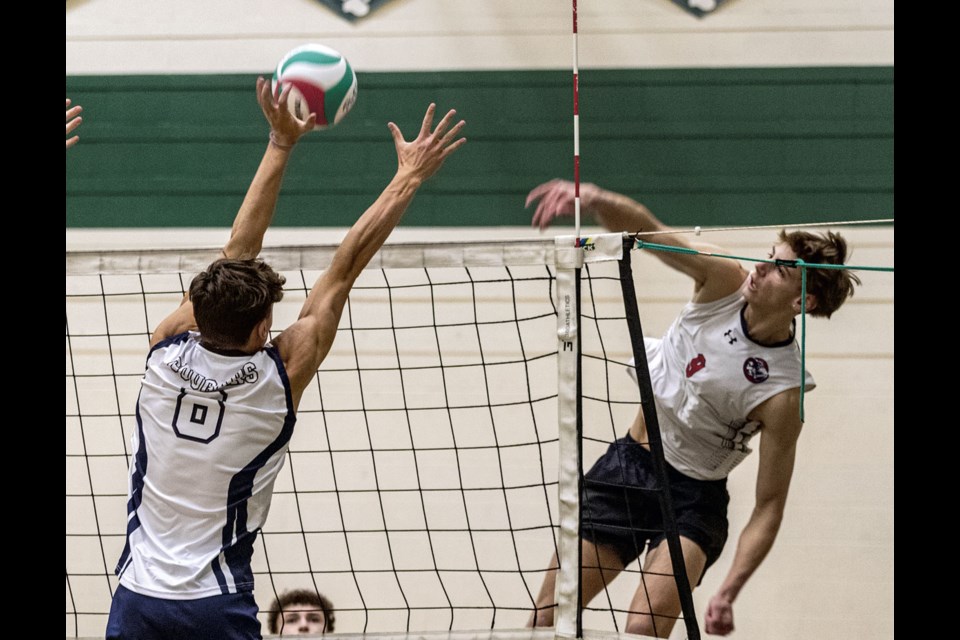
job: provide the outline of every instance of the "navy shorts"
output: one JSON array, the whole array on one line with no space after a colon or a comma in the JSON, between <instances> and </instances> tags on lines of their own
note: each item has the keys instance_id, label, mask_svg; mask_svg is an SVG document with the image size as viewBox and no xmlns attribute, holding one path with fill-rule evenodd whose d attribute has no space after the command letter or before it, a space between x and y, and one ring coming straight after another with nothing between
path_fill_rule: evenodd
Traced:
<instances>
[{"instance_id":1,"label":"navy shorts","mask_svg":"<svg viewBox=\"0 0 960 640\"><path fill-rule=\"evenodd\" d=\"M625 566L639 557L647 545L652 549L665 539L658 494L661 488L653 463L652 453L628 435L615 441L584 477L581 531L584 538L596 544L610 546L615 549ZM726 488L726 479L707 481L690 478L667 464L671 498L680 535L692 540L705 552L707 559L704 573L718 558L726 542L728 529L727 510L729 495Z\"/></svg>"},{"instance_id":2,"label":"navy shorts","mask_svg":"<svg viewBox=\"0 0 960 640\"><path fill-rule=\"evenodd\" d=\"M176 600L155 598L138 594L120 585L113 597L106 633L106 640L262 640L261 626L257 617L258 607L251 592L220 595L191 600Z\"/></svg>"}]
</instances>

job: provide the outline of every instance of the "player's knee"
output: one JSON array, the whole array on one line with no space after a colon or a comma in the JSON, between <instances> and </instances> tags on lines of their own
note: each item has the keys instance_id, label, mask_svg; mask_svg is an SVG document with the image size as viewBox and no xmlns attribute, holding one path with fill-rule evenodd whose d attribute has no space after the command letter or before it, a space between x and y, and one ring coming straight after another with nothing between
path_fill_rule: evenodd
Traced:
<instances>
[{"instance_id":1,"label":"player's knee","mask_svg":"<svg viewBox=\"0 0 960 640\"><path fill-rule=\"evenodd\" d=\"M635 615L629 617L625 626L624 631L627 633L639 635L648 635L652 628L649 615Z\"/></svg>"},{"instance_id":2,"label":"player's knee","mask_svg":"<svg viewBox=\"0 0 960 640\"><path fill-rule=\"evenodd\" d=\"M634 615L629 617L624 629L626 633L644 636L662 638L668 638L674 625L674 619L669 617L655 616L648 614Z\"/></svg>"},{"instance_id":3,"label":"player's knee","mask_svg":"<svg viewBox=\"0 0 960 640\"><path fill-rule=\"evenodd\" d=\"M554 626L554 607L551 607L543 609L538 608L533 611L527 625L528 628L539 627L550 627Z\"/></svg>"}]
</instances>

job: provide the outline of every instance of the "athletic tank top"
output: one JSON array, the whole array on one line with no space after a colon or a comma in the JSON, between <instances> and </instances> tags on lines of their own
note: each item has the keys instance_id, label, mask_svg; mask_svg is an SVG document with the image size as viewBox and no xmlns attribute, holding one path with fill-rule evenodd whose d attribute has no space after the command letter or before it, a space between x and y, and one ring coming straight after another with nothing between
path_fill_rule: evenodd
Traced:
<instances>
[{"instance_id":1,"label":"athletic tank top","mask_svg":"<svg viewBox=\"0 0 960 640\"><path fill-rule=\"evenodd\" d=\"M691 477L704 480L717 480L726 477L751 451L750 440L762 425L746 417L760 404L776 394L800 386L800 351L794 337L778 345L766 346L756 343L749 338L743 314L745 302L739 291L722 299L708 303L688 303L661 339L644 338L666 461L679 471ZM816 387L812 376L806 372L806 391ZM628 371L635 377L633 368Z\"/></svg>"},{"instance_id":2,"label":"athletic tank top","mask_svg":"<svg viewBox=\"0 0 960 640\"><path fill-rule=\"evenodd\" d=\"M251 355L224 356L202 347L198 332L186 332L159 343L149 353L136 409L136 429L132 437L133 458L130 470L126 544L116 570L124 587L143 595L171 599L191 599L253 590L251 561L254 541L268 514L275 480L282 467L295 422L289 382L277 349L270 345Z\"/></svg>"}]
</instances>

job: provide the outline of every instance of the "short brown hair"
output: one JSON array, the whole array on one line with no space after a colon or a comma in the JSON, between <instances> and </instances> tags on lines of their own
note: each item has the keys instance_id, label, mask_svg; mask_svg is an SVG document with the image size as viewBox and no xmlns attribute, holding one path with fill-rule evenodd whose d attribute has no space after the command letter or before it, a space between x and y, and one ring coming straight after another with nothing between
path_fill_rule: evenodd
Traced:
<instances>
[{"instance_id":1,"label":"short brown hair","mask_svg":"<svg viewBox=\"0 0 960 640\"><path fill-rule=\"evenodd\" d=\"M812 316L829 318L854 292L854 284L861 284L860 279L848 269L825 269L809 268L807 272L807 293L812 294L817 302L815 307L808 312ZM848 253L846 240L838 233L829 231L824 234L818 234L802 231L787 232L782 229L779 234L779 242L789 245L799 259L812 264L844 264Z\"/></svg>"},{"instance_id":2,"label":"short brown hair","mask_svg":"<svg viewBox=\"0 0 960 640\"><path fill-rule=\"evenodd\" d=\"M280 617L283 609L292 605L306 605L322 609L324 616L324 633L334 633L335 616L332 602L324 595L310 589L295 589L282 594L275 600L268 614L268 627L271 634L277 634L281 631Z\"/></svg>"},{"instance_id":3,"label":"short brown hair","mask_svg":"<svg viewBox=\"0 0 960 640\"><path fill-rule=\"evenodd\" d=\"M255 326L265 318L274 304L282 299L285 279L259 258L246 260L223 258L212 263L207 269L196 276L191 283L189 293L193 306L196 323L202 336L218 346L241 346L248 340Z\"/></svg>"}]
</instances>

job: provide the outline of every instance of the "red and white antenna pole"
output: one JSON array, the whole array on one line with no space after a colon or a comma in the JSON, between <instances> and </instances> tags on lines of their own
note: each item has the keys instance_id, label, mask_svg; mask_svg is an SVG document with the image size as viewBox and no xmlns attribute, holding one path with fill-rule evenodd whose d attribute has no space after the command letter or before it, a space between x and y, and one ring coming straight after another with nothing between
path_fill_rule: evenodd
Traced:
<instances>
[{"instance_id":1,"label":"red and white antenna pole","mask_svg":"<svg viewBox=\"0 0 960 640\"><path fill-rule=\"evenodd\" d=\"M580 172L579 137L579 96L578 37L577 0L572 0L573 22L573 110L574 132L574 179L575 195L574 199L575 233L578 239L580 235L580 212L581 208L580 197Z\"/></svg>"}]
</instances>

